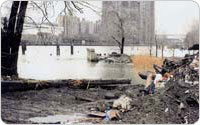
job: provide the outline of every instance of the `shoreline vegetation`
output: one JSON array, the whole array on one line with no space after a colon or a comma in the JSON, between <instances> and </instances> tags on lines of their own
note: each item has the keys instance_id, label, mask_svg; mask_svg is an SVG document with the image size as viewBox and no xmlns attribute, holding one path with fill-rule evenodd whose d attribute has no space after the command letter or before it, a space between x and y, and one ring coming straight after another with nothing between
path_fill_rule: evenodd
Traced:
<instances>
[{"instance_id":1,"label":"shoreline vegetation","mask_svg":"<svg viewBox=\"0 0 200 125\"><path fill-rule=\"evenodd\" d=\"M139 55L137 56L131 56L132 61L134 69L137 73L145 70L154 71L153 64L155 64L159 66L161 66L164 60L164 58L152 56L147 55L143 55L139 56Z\"/></svg>"}]
</instances>

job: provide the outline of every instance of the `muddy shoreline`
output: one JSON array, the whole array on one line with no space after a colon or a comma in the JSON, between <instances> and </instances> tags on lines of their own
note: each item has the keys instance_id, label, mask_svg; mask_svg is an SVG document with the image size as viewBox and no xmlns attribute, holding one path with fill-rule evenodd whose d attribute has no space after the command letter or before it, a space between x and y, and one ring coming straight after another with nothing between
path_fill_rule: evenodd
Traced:
<instances>
[{"instance_id":1,"label":"muddy shoreline","mask_svg":"<svg viewBox=\"0 0 200 125\"><path fill-rule=\"evenodd\" d=\"M2 94L2 120L7 123L33 123L28 119L35 117L43 117L55 115L67 115L73 113L79 113L86 114L92 111L90 109L97 107L98 101L106 101L105 97L107 93L111 93L118 97L124 94L130 97L133 101L131 105L131 110L127 112L120 113L121 119L108 121L103 120L99 121L92 120L91 123L113 123L111 124L120 123L138 124L153 123L185 123L189 121L189 123L193 123L197 121L199 116L198 115L199 108L198 103L195 105L195 101L190 104L180 99L185 105L185 109L178 109L180 103L176 102L176 98L183 98L177 96L182 96L185 90L191 89L194 93L198 90L198 86L188 87L185 86L181 88L176 86L178 84L170 84L166 88L158 89L156 90L155 94L151 95L144 96L138 91L144 88L144 85L133 85L119 86L114 89L108 90L100 88L91 88L86 90L82 89L74 89L67 87L55 88L51 88L39 90L34 90L19 92L8 92ZM95 100L96 103L83 100L77 100L77 97L86 97ZM194 97L194 94L185 94L189 97ZM186 121L184 118L186 115L189 116ZM175 91L176 93L171 94ZM167 107L168 111L166 112Z\"/></svg>"},{"instance_id":2,"label":"muddy shoreline","mask_svg":"<svg viewBox=\"0 0 200 125\"><path fill-rule=\"evenodd\" d=\"M104 89L98 88L92 88L87 90L79 89L74 89L66 87L61 87L63 88L51 88L40 90L34 90L19 92L11 92L3 93L2 96L2 118L4 122L11 123L30 123L28 119L32 117L44 117L50 115L62 114L77 113L83 113L90 112L90 108L95 108L97 104L90 104L90 102L86 101L77 100L77 97L87 97L92 99L96 101L105 100L105 94L109 91ZM117 97L124 93L124 87L118 87L117 89L109 90L110 93L114 93ZM141 88L144 86L140 85L135 85L136 88L141 87Z\"/></svg>"}]
</instances>

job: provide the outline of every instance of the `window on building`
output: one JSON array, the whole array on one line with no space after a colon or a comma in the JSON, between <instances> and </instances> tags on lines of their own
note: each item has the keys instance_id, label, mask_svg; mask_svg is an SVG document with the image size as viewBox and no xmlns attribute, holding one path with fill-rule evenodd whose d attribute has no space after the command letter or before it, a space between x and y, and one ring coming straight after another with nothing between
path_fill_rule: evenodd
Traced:
<instances>
[{"instance_id":1,"label":"window on building","mask_svg":"<svg viewBox=\"0 0 200 125\"><path fill-rule=\"evenodd\" d=\"M128 7L129 5L128 1L122 1L122 6L124 7Z\"/></svg>"}]
</instances>

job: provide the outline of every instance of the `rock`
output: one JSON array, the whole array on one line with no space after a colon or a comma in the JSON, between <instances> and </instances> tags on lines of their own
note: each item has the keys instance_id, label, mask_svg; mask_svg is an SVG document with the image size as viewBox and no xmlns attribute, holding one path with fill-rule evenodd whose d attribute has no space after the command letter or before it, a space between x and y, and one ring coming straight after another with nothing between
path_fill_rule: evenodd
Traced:
<instances>
[{"instance_id":1,"label":"rock","mask_svg":"<svg viewBox=\"0 0 200 125\"><path fill-rule=\"evenodd\" d=\"M115 93L108 92L106 92L105 97L105 99L115 99L119 97L114 94Z\"/></svg>"}]
</instances>

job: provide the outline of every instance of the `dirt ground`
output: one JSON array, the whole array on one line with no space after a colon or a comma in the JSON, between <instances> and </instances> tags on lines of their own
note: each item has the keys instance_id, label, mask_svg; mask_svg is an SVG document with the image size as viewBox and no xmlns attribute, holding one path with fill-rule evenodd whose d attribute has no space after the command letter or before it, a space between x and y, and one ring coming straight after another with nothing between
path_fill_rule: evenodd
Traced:
<instances>
[{"instance_id":1,"label":"dirt ground","mask_svg":"<svg viewBox=\"0 0 200 125\"><path fill-rule=\"evenodd\" d=\"M129 86L124 86L111 90L107 90L99 88L93 88L86 90L79 89L61 88L52 88L40 90L33 90L21 92L17 92L7 93L2 94L2 120L7 123L32 123L27 119L34 117L43 117L51 115L66 115L70 113L80 113L87 114L92 108L96 108L98 103L94 103L82 100L77 100L77 97L85 97L93 99L98 102L100 100L105 100L105 96L108 93L113 93L116 97L124 94L128 96L133 100L131 106L132 107L130 111L124 113L120 113L121 119L108 121L103 120L97 123L110 123L114 124L119 123L121 124L126 123L133 124L138 123L136 124L164 123L185 123L189 121L189 123L193 123L197 121L198 117L198 103L186 104L184 105L190 105L185 107L187 109L181 109L177 112L179 104L175 100L168 97L170 92L178 91L175 90L168 92L170 87L163 89L156 90L156 94L144 96L138 91L143 89L144 85L127 85ZM183 118L186 116L189 116L187 121ZM166 113L166 108L169 110ZM96 123L94 120L92 123ZM185 90L187 88L182 88ZM180 92L179 94L184 94ZM175 113L178 112L179 114Z\"/></svg>"}]
</instances>

